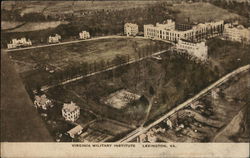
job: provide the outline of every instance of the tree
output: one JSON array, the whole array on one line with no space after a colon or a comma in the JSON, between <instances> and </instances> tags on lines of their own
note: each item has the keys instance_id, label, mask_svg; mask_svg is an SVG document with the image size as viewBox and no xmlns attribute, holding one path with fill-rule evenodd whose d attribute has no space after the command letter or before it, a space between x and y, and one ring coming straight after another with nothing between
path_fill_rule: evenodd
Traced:
<instances>
[{"instance_id":1,"label":"tree","mask_svg":"<svg viewBox=\"0 0 250 158\"><path fill-rule=\"evenodd\" d=\"M149 93L152 97L155 93L154 89L151 85L149 89Z\"/></svg>"}]
</instances>

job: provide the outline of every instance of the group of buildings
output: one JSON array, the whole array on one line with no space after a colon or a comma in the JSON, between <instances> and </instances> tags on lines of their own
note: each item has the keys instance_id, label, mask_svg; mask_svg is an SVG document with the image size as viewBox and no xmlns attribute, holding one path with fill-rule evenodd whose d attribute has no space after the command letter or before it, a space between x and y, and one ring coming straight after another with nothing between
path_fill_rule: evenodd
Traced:
<instances>
[{"instance_id":1,"label":"group of buildings","mask_svg":"<svg viewBox=\"0 0 250 158\"><path fill-rule=\"evenodd\" d=\"M250 28L246 28L243 26L238 24L238 22L225 24L223 20L215 22L209 22L196 24L178 24L173 21L174 20L168 19L163 24L157 23L154 25L150 24L144 25L144 37L152 39L160 39L169 41L173 42L177 42L180 40L186 40L192 42L200 42L206 39L220 35L222 35L228 40L242 42L250 43ZM124 26L124 34L128 36L134 36L138 34L139 32L138 25L136 24L130 23L126 23Z\"/></svg>"},{"instance_id":2,"label":"group of buildings","mask_svg":"<svg viewBox=\"0 0 250 158\"><path fill-rule=\"evenodd\" d=\"M7 43L7 48L10 49L18 48L21 47L25 47L32 46L32 43L30 39L25 39L27 38L23 37L19 39L12 39L10 43L8 45ZM50 35L48 39L48 43L51 44L58 43L60 42L62 38L61 35L57 34L53 35ZM83 31L79 33L79 39L89 39L90 37L90 33L86 31Z\"/></svg>"},{"instance_id":3,"label":"group of buildings","mask_svg":"<svg viewBox=\"0 0 250 158\"><path fill-rule=\"evenodd\" d=\"M208 56L208 48L205 43L205 40L214 37L221 35L224 39L239 42L250 43L250 28L244 28L244 26L236 24L224 24L224 20L213 22L209 22L196 24L176 24L173 20L169 19L162 24L158 23L155 25L149 24L144 26L144 37L151 39L156 39L165 40L176 43L174 48L180 52L186 52L192 56L197 58L201 60L206 60ZM137 35L139 31L138 28L138 24L126 23L124 26L124 34L128 36L133 36Z\"/></svg>"},{"instance_id":4,"label":"group of buildings","mask_svg":"<svg viewBox=\"0 0 250 158\"><path fill-rule=\"evenodd\" d=\"M70 103L64 103L61 112L62 110L62 116L65 120L73 123L77 120L79 119L80 115L80 107L75 104L75 103L71 101ZM36 95L35 98L34 103L35 107L43 110L46 111L53 107L54 105L50 99L44 94L42 95ZM81 133L83 129L81 125L77 125L77 126L69 130L67 133L71 138L75 138L75 136L81 134ZM47 114L46 115L47 117Z\"/></svg>"},{"instance_id":5,"label":"group of buildings","mask_svg":"<svg viewBox=\"0 0 250 158\"><path fill-rule=\"evenodd\" d=\"M79 118L80 114L80 107L75 104L74 102L69 102L71 103L64 103L63 106L62 111L62 115L66 121L74 122ZM51 100L44 94L42 95L35 95L34 102L35 107L38 108L45 110L49 110L48 109L53 107L54 106Z\"/></svg>"}]
</instances>

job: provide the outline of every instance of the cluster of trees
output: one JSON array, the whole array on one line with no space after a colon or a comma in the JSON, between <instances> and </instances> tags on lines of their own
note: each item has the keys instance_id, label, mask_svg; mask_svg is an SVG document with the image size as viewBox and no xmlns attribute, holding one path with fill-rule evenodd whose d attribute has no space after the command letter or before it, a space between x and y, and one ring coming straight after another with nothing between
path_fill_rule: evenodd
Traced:
<instances>
[{"instance_id":1,"label":"cluster of trees","mask_svg":"<svg viewBox=\"0 0 250 158\"><path fill-rule=\"evenodd\" d=\"M126 55L117 55L114 59L110 61L106 61L102 60L98 62L88 63L85 62L81 64L75 65L68 67L61 71L58 71L50 75L49 76L46 80L42 80L41 83L35 82L37 83L35 83L27 78L27 82L26 83L28 88L29 86L31 91L31 89L35 89L39 90L43 85L52 85L57 84L61 82L69 80L77 77L98 71L100 71L112 66L119 65L125 63L130 60L130 57ZM123 69L119 69L116 73L119 74L123 72Z\"/></svg>"},{"instance_id":2,"label":"cluster of trees","mask_svg":"<svg viewBox=\"0 0 250 158\"><path fill-rule=\"evenodd\" d=\"M47 16L42 13L34 12L26 13L22 15L21 14L21 10L17 9L8 10L4 9L1 9L1 17L2 21L13 21L30 22L37 22L50 21L59 20L56 18L51 16Z\"/></svg>"},{"instance_id":3,"label":"cluster of trees","mask_svg":"<svg viewBox=\"0 0 250 158\"><path fill-rule=\"evenodd\" d=\"M218 0L214 0L209 2L216 6L223 8L240 15L245 17L249 19L250 17L250 3L248 1L242 2L237 2L236 0L232 1ZM250 26L250 22L248 19L248 24L246 25Z\"/></svg>"}]
</instances>

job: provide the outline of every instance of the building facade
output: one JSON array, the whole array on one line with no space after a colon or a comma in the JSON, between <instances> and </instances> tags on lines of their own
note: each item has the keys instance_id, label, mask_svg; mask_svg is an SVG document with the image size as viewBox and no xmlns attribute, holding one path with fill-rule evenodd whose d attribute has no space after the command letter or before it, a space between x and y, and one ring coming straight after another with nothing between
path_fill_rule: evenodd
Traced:
<instances>
[{"instance_id":1,"label":"building facade","mask_svg":"<svg viewBox=\"0 0 250 158\"><path fill-rule=\"evenodd\" d=\"M80 114L80 107L76 106L76 104L71 101L71 103L67 104L68 103L64 103L62 110L62 115L65 119L65 120L73 122L77 120L79 118Z\"/></svg>"},{"instance_id":2,"label":"building facade","mask_svg":"<svg viewBox=\"0 0 250 158\"><path fill-rule=\"evenodd\" d=\"M176 30L184 31L192 29L192 27L195 25L191 24L186 24L182 23L184 24L178 23L176 23L175 26Z\"/></svg>"},{"instance_id":3,"label":"building facade","mask_svg":"<svg viewBox=\"0 0 250 158\"><path fill-rule=\"evenodd\" d=\"M82 39L86 39L90 38L90 33L86 31L83 31L79 33L79 38Z\"/></svg>"},{"instance_id":4,"label":"building facade","mask_svg":"<svg viewBox=\"0 0 250 158\"><path fill-rule=\"evenodd\" d=\"M136 36L138 34L139 30L138 25L136 24L130 23L126 23L124 26L124 34L128 36Z\"/></svg>"},{"instance_id":5,"label":"building facade","mask_svg":"<svg viewBox=\"0 0 250 158\"><path fill-rule=\"evenodd\" d=\"M243 28L245 27L241 25L225 24L224 31L223 35L225 39L233 41L242 42L250 43L250 28Z\"/></svg>"},{"instance_id":6,"label":"building facade","mask_svg":"<svg viewBox=\"0 0 250 158\"><path fill-rule=\"evenodd\" d=\"M47 98L45 94L44 94L40 96L36 95L35 98L34 104L36 108L42 108L43 110L47 110L49 108L53 107L53 105L50 99Z\"/></svg>"},{"instance_id":7,"label":"building facade","mask_svg":"<svg viewBox=\"0 0 250 158\"><path fill-rule=\"evenodd\" d=\"M144 37L150 38L153 39L161 39L176 42L181 39L183 39L197 42L207 38L210 38L218 35L223 33L223 29L224 21L206 23L202 23L192 26L192 28L184 31L178 30L175 29L175 22L171 20L167 20L164 24L161 24L157 23L156 26L149 24L151 25L144 25Z\"/></svg>"},{"instance_id":8,"label":"building facade","mask_svg":"<svg viewBox=\"0 0 250 158\"><path fill-rule=\"evenodd\" d=\"M23 37L20 39L12 39L12 40L8 45L7 43L7 48L10 49L11 49L19 47L24 47L33 45L32 44L32 43L30 39L25 39L27 38Z\"/></svg>"},{"instance_id":9,"label":"building facade","mask_svg":"<svg viewBox=\"0 0 250 158\"><path fill-rule=\"evenodd\" d=\"M61 36L57 34L54 35L56 36L49 36L48 42L51 44L54 43L59 43L61 39Z\"/></svg>"},{"instance_id":10,"label":"building facade","mask_svg":"<svg viewBox=\"0 0 250 158\"><path fill-rule=\"evenodd\" d=\"M185 51L192 56L193 56L199 59L204 61L205 60L207 59L208 55L208 48L205 43L205 42L196 43L180 40L179 40L175 47L176 47L177 50L181 50Z\"/></svg>"}]
</instances>

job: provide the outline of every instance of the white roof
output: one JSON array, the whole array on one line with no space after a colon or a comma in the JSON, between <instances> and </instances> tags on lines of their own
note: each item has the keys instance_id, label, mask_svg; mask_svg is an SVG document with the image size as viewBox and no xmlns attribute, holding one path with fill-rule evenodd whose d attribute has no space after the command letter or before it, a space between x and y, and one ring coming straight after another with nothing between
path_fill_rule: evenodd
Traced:
<instances>
[{"instance_id":1,"label":"white roof","mask_svg":"<svg viewBox=\"0 0 250 158\"><path fill-rule=\"evenodd\" d=\"M76 106L76 104L75 103L71 101L71 103L67 104L68 103L64 103L63 107L63 111L64 110L68 112L70 112L74 111L80 107Z\"/></svg>"},{"instance_id":2,"label":"white roof","mask_svg":"<svg viewBox=\"0 0 250 158\"><path fill-rule=\"evenodd\" d=\"M47 95L44 94L40 96L35 96L35 101L36 99L37 103L42 104L42 105L47 103L47 101L51 101L45 96Z\"/></svg>"},{"instance_id":3,"label":"white roof","mask_svg":"<svg viewBox=\"0 0 250 158\"><path fill-rule=\"evenodd\" d=\"M79 125L73 128L66 133L69 133L71 135L75 135L76 134L80 131L84 129L81 127L83 126Z\"/></svg>"}]
</instances>

